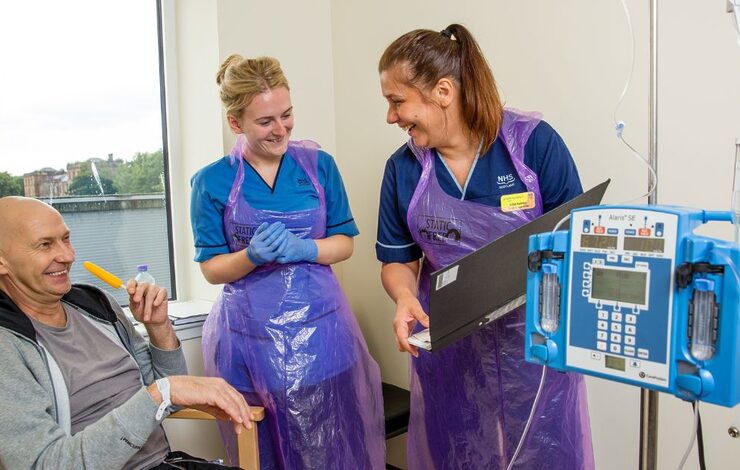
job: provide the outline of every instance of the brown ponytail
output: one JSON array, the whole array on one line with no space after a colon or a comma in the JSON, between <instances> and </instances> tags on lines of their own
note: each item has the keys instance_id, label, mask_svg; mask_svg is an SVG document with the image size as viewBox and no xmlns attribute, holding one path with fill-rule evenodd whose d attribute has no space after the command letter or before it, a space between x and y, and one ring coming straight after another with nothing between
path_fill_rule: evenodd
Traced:
<instances>
[{"instance_id":1,"label":"brown ponytail","mask_svg":"<svg viewBox=\"0 0 740 470\"><path fill-rule=\"evenodd\" d=\"M503 108L492 72L477 42L464 26L457 24L452 24L440 32L429 30L416 30L408 32L391 43L386 49L380 59L378 67L380 73L396 66L405 66L407 84L424 91L431 89L441 78L450 78L458 85L461 96L463 118L473 133L482 140L481 154L488 150L496 138L503 118Z\"/></svg>"}]
</instances>

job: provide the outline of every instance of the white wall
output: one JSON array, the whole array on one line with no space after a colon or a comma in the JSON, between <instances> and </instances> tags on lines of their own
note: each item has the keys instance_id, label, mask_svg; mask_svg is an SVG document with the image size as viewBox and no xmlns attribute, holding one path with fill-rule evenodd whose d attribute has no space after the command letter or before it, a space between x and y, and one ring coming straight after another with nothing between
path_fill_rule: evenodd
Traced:
<instances>
[{"instance_id":1,"label":"white wall","mask_svg":"<svg viewBox=\"0 0 740 470\"><path fill-rule=\"evenodd\" d=\"M441 29L451 22L465 23L477 37L490 62L507 105L527 110L540 110L564 138L573 153L586 188L609 177L614 179L605 201L615 203L639 196L645 191L647 170L617 141L613 128L614 107L630 70L630 36L620 2L584 0L554 1L473 0L452 4L438 0L376 1L331 0L315 2L286 1L276 4L231 0L178 0L177 7L179 135L172 183L183 199L175 202L178 264L181 292L193 298L212 298L218 290L205 284L192 260L192 242L187 215L190 176L198 168L220 156L229 146L231 137L224 127L213 76L220 61L233 51L246 55L272 54L282 61L291 84L296 114L295 138L313 138L334 154L342 172L361 235L357 237L354 257L343 265L343 281L370 348L380 364L384 380L403 385L407 384L406 357L396 352L390 324L394 309L379 283L379 265L374 255L378 192L385 160L406 138L401 131L385 124L385 103L379 92L376 63L385 46L400 34L415 28ZM660 3L658 170L660 178L658 202L716 209L729 208L735 139L740 136L740 54L723 1L674 0ZM598 469L636 468L638 437L638 389L589 378L590 409ZM648 130L648 1L628 0L635 32L636 61L632 83L617 116L627 124L625 136L639 151L646 153ZM740 459L740 441L727 437L727 427L740 424L739 412L705 405L703 415L708 464L713 468L733 468ZM675 468L689 439L690 406L662 394L659 439L659 468ZM703 231L718 236L731 236L727 227ZM698 468L694 454L685 468Z\"/></svg>"},{"instance_id":2,"label":"white wall","mask_svg":"<svg viewBox=\"0 0 740 470\"><path fill-rule=\"evenodd\" d=\"M171 205L173 217L174 247L178 294L180 300L214 298L218 288L206 284L193 261L194 252L192 235L189 219L190 178L197 170L222 152L223 144L221 134L222 126L218 94L214 76L220 63L217 36L218 19L215 1L186 1L164 0L165 63L166 87L168 94L168 125L170 172L172 192Z\"/></svg>"}]
</instances>

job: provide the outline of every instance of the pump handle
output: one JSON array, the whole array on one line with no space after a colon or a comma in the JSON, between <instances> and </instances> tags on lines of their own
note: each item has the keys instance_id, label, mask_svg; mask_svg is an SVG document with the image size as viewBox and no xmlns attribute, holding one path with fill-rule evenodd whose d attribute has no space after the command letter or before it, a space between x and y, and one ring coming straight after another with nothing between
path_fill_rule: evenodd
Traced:
<instances>
[{"instance_id":1,"label":"pump handle","mask_svg":"<svg viewBox=\"0 0 740 470\"><path fill-rule=\"evenodd\" d=\"M703 223L707 223L711 221L727 221L731 223L735 223L735 214L730 211L711 211L703 210Z\"/></svg>"}]
</instances>

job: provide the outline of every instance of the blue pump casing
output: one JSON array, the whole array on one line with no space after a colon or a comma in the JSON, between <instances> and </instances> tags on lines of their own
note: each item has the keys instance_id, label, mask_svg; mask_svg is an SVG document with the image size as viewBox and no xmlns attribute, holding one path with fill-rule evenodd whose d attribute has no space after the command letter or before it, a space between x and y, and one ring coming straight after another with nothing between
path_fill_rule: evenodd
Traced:
<instances>
[{"instance_id":1,"label":"blue pump casing","mask_svg":"<svg viewBox=\"0 0 740 470\"><path fill-rule=\"evenodd\" d=\"M734 221L733 212L717 212L671 206L595 206L571 211L570 230L534 235L529 238L529 267L527 284L525 359L561 371L573 371L672 394L686 400L696 400L731 407L740 402L740 375L737 368L740 355L740 273L740 247L735 243L693 234L695 227L711 221ZM558 274L559 295L543 299L543 276ZM554 323L548 315L543 319L542 305L550 305L553 300L559 303L559 316Z\"/></svg>"}]
</instances>

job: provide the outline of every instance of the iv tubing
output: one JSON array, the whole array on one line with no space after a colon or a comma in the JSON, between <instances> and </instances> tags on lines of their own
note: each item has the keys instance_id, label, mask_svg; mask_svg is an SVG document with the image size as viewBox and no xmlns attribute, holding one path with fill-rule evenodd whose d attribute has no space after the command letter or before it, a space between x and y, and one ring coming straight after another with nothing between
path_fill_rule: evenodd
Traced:
<instances>
[{"instance_id":1,"label":"iv tubing","mask_svg":"<svg viewBox=\"0 0 740 470\"><path fill-rule=\"evenodd\" d=\"M682 470L685 463L693 447L696 437L696 433L698 421L699 407L699 401L692 402L694 405L693 422L689 444L678 467L678 470Z\"/></svg>"},{"instance_id":2,"label":"iv tubing","mask_svg":"<svg viewBox=\"0 0 740 470\"><path fill-rule=\"evenodd\" d=\"M740 243L740 168L740 138L737 138L735 144L735 163L733 182L733 197L731 203L732 209L736 217L734 225L734 239L735 243Z\"/></svg>"},{"instance_id":3,"label":"iv tubing","mask_svg":"<svg viewBox=\"0 0 740 470\"><path fill-rule=\"evenodd\" d=\"M736 283L740 284L740 274L735 264L731 258L726 255L722 254L721 253L720 257L728 266L734 277Z\"/></svg>"},{"instance_id":4,"label":"iv tubing","mask_svg":"<svg viewBox=\"0 0 740 470\"><path fill-rule=\"evenodd\" d=\"M613 119L616 128L619 124L617 118L617 114L631 82L634 71L635 59L635 51L634 32L628 7L625 2L625 0L621 0L622 5L626 16L626 20L630 34L630 48L631 54L630 67L630 71L624 86L615 107Z\"/></svg>"},{"instance_id":5,"label":"iv tubing","mask_svg":"<svg viewBox=\"0 0 740 470\"><path fill-rule=\"evenodd\" d=\"M554 235L556 231L560 228L560 226L568 220L571 216L570 214L569 214L564 217L556 224L551 233L553 235ZM554 245L553 248L554 250Z\"/></svg>"},{"instance_id":6,"label":"iv tubing","mask_svg":"<svg viewBox=\"0 0 740 470\"><path fill-rule=\"evenodd\" d=\"M737 36L737 42L740 47L740 2L737 0L732 1L728 0L728 13L731 13L731 21L733 28L736 32Z\"/></svg>"},{"instance_id":7,"label":"iv tubing","mask_svg":"<svg viewBox=\"0 0 740 470\"><path fill-rule=\"evenodd\" d=\"M546 374L547 366L543 366L541 378L537 392L533 401L532 407L526 424L516 449L507 467L507 470L511 470L516 460L525 440L534 417L544 384Z\"/></svg>"},{"instance_id":8,"label":"iv tubing","mask_svg":"<svg viewBox=\"0 0 740 470\"><path fill-rule=\"evenodd\" d=\"M652 183L646 193L638 197L625 201L627 203L651 196L656 191L658 179L656 171L647 159L640 154L623 136L625 123L617 120L617 113L621 105L632 80L632 76L634 72L635 60L635 50L634 31L631 20L631 16L625 0L621 0L630 34L630 49L631 53L630 64L630 72L616 105L613 116L614 125L617 132L617 138L629 149L631 154L637 159L645 164L648 168L652 177Z\"/></svg>"}]
</instances>

